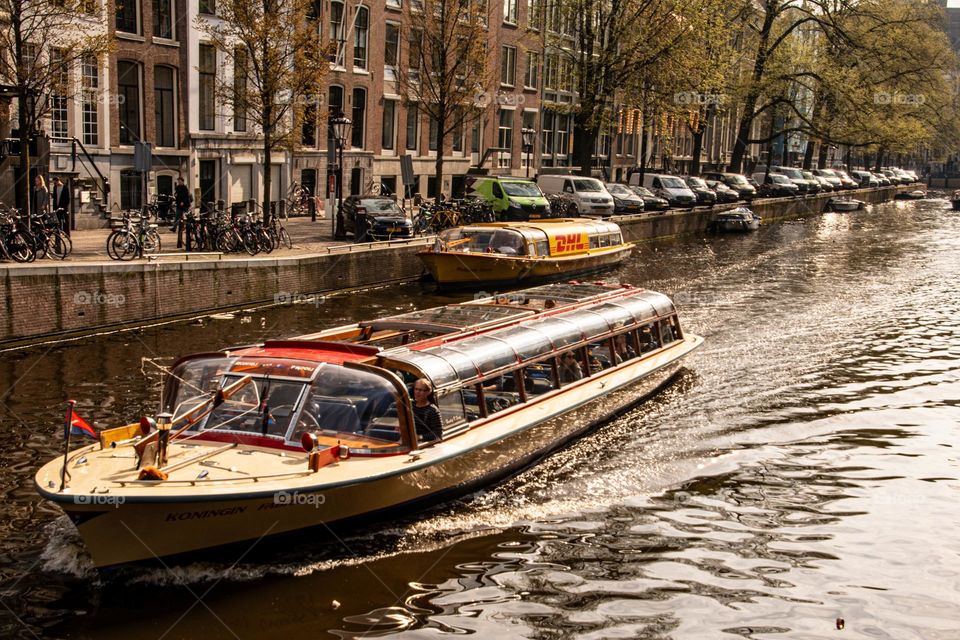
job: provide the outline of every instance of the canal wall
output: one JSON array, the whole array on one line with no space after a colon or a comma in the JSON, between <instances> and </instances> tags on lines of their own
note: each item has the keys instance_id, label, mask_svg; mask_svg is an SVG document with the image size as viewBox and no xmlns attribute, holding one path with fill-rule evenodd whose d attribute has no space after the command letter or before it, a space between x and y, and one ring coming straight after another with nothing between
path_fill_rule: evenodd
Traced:
<instances>
[{"instance_id":1,"label":"canal wall","mask_svg":"<svg viewBox=\"0 0 960 640\"><path fill-rule=\"evenodd\" d=\"M279 259L257 258L227 260L163 258L150 262L124 263L112 262L8 266L0 269L0 294L4 302L0 320L0 349L103 331L124 329L218 311L307 300L313 294L379 286L418 279L424 272L415 252L430 242L427 238L385 243L334 246L324 252ZM707 209L703 208L616 219L628 241L643 241L704 232L714 214L737 205L728 205ZM751 208L765 221L824 213L830 194L797 198L762 199L751 203ZM872 203L894 199L896 193L916 188L900 186L846 192L853 197Z\"/></svg>"}]
</instances>

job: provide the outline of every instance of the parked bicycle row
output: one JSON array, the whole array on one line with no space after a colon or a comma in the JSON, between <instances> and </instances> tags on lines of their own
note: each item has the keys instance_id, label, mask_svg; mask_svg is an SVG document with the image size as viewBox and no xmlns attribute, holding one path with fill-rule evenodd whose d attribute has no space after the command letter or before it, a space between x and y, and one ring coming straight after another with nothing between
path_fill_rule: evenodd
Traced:
<instances>
[{"instance_id":1,"label":"parked bicycle row","mask_svg":"<svg viewBox=\"0 0 960 640\"><path fill-rule=\"evenodd\" d=\"M183 228L172 227L183 241L187 252L200 251L216 251L225 253L244 252L252 256L262 252L269 253L280 247L292 248L293 244L289 234L278 216L270 216L270 223L263 223L261 213L231 215L227 210L219 209L201 213L191 210L186 213L182 221ZM106 242L107 252L112 260L131 260L161 253L161 239L158 229L158 223L152 221L149 210L143 211L127 211L118 219L112 221L114 227Z\"/></svg>"},{"instance_id":2,"label":"parked bicycle row","mask_svg":"<svg viewBox=\"0 0 960 640\"><path fill-rule=\"evenodd\" d=\"M46 257L57 260L62 260L69 256L72 250L71 238L60 227L58 213L39 213L28 216L20 210L0 205L0 259L24 263L31 262Z\"/></svg>"}]
</instances>

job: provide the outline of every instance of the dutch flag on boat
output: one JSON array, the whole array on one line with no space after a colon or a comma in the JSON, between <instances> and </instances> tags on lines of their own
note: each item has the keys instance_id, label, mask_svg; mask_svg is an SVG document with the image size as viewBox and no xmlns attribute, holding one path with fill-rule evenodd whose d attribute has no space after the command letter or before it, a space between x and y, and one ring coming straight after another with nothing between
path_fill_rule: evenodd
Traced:
<instances>
[{"instance_id":1,"label":"dutch flag on boat","mask_svg":"<svg viewBox=\"0 0 960 640\"><path fill-rule=\"evenodd\" d=\"M71 436L78 435L83 435L95 439L99 439L99 435L95 429L75 412L71 410L71 415L69 427L69 433Z\"/></svg>"}]
</instances>

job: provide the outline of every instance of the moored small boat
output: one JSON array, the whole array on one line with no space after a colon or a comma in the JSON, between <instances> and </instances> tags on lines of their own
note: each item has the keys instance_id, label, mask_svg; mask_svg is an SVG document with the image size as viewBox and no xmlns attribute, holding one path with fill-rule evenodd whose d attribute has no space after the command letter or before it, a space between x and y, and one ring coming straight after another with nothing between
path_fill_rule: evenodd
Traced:
<instances>
[{"instance_id":1,"label":"moored small boat","mask_svg":"<svg viewBox=\"0 0 960 640\"><path fill-rule=\"evenodd\" d=\"M953 210L960 210L960 190L955 190L951 196L951 202Z\"/></svg>"},{"instance_id":2,"label":"moored small boat","mask_svg":"<svg viewBox=\"0 0 960 640\"><path fill-rule=\"evenodd\" d=\"M99 433L99 443L69 451L39 468L34 482L40 495L58 504L74 521L97 568L177 555L293 531L342 524L453 497L507 477L664 386L703 339L682 329L674 304L663 294L622 285L568 283L529 289L505 298L499 296L357 323L293 339L189 356L176 363L168 375L159 414ZM433 387L428 411L410 400L411 388L423 393Z\"/></svg>"},{"instance_id":3,"label":"moored small boat","mask_svg":"<svg viewBox=\"0 0 960 640\"><path fill-rule=\"evenodd\" d=\"M613 222L580 218L562 218L536 221L494 223L464 226L440 231L433 246L417 253L437 285L446 288L474 288L488 286L506 286L569 278L614 267L630 255L633 246L624 242L620 228Z\"/></svg>"},{"instance_id":4,"label":"moored small boat","mask_svg":"<svg viewBox=\"0 0 960 640\"><path fill-rule=\"evenodd\" d=\"M842 212L848 212L860 210L865 207L865 202L860 200L849 197L833 197L828 200L827 205L827 209L831 211Z\"/></svg>"},{"instance_id":5,"label":"moored small boat","mask_svg":"<svg viewBox=\"0 0 960 640\"><path fill-rule=\"evenodd\" d=\"M919 189L914 189L914 190L903 192L897 193L895 197L897 199L903 199L910 200L923 199L927 197L926 191Z\"/></svg>"},{"instance_id":6,"label":"moored small boat","mask_svg":"<svg viewBox=\"0 0 960 640\"><path fill-rule=\"evenodd\" d=\"M739 207L734 209L716 214L709 224L709 229L716 232L741 232L754 231L759 229L761 219L750 209L746 207Z\"/></svg>"}]
</instances>

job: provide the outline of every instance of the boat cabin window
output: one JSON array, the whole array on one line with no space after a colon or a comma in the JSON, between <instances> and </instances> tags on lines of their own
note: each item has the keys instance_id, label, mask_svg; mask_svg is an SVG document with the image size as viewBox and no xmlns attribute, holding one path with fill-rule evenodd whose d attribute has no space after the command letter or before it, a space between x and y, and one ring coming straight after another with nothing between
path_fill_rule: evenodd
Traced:
<instances>
[{"instance_id":1,"label":"boat cabin window","mask_svg":"<svg viewBox=\"0 0 960 640\"><path fill-rule=\"evenodd\" d=\"M439 397L437 401L437 405L440 412L441 421L445 430L450 427L464 423L465 417L465 412L462 392L458 390L452 392L448 392Z\"/></svg>"},{"instance_id":2,"label":"boat cabin window","mask_svg":"<svg viewBox=\"0 0 960 640\"><path fill-rule=\"evenodd\" d=\"M525 391L528 399L537 396L547 393L555 389L554 368L552 362L547 361L532 364L524 368L523 374Z\"/></svg>"},{"instance_id":3,"label":"boat cabin window","mask_svg":"<svg viewBox=\"0 0 960 640\"><path fill-rule=\"evenodd\" d=\"M675 335L674 328L668 319L660 320L660 327L662 339L662 344L665 345L674 342L677 338Z\"/></svg>"},{"instance_id":4,"label":"boat cabin window","mask_svg":"<svg viewBox=\"0 0 960 640\"><path fill-rule=\"evenodd\" d=\"M287 439L298 443L303 432L320 432L325 435L351 437L367 437L394 442L400 441L401 435L396 391L388 381L372 373L326 364L310 386L301 411Z\"/></svg>"},{"instance_id":5,"label":"boat cabin window","mask_svg":"<svg viewBox=\"0 0 960 640\"><path fill-rule=\"evenodd\" d=\"M584 376L584 367L582 361L582 355L579 349L565 351L560 355L558 372L561 385L569 384L581 380Z\"/></svg>"},{"instance_id":6,"label":"boat cabin window","mask_svg":"<svg viewBox=\"0 0 960 640\"><path fill-rule=\"evenodd\" d=\"M266 378L256 378L241 388L212 412L203 425L204 431L213 429L274 436L282 438L286 435L292 419L299 407L305 384L301 382ZM238 374L228 374L223 381L224 386L228 386L240 380L242 376Z\"/></svg>"},{"instance_id":7,"label":"boat cabin window","mask_svg":"<svg viewBox=\"0 0 960 640\"><path fill-rule=\"evenodd\" d=\"M211 398L219 387L223 375L233 363L233 359L221 356L191 359L178 365L172 370L167 382L164 397L163 410L177 416L183 415Z\"/></svg>"},{"instance_id":8,"label":"boat cabin window","mask_svg":"<svg viewBox=\"0 0 960 640\"><path fill-rule=\"evenodd\" d=\"M660 347L659 338L659 332L655 323L650 323L641 327L639 337L640 341L641 353L647 353L655 350Z\"/></svg>"}]
</instances>

